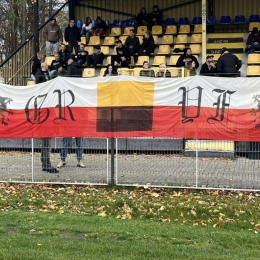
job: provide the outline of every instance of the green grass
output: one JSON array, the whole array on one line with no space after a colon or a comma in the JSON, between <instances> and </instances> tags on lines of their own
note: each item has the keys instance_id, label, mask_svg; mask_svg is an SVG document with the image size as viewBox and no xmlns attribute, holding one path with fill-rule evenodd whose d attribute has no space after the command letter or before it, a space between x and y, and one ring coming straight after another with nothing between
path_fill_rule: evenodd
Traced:
<instances>
[{"instance_id":1,"label":"green grass","mask_svg":"<svg viewBox=\"0 0 260 260\"><path fill-rule=\"evenodd\" d=\"M0 186L0 259L40 259L50 260L55 259L187 259L259 259L260 198L259 193L181 190L140 188L69 187L36 185L16 185L9 184Z\"/></svg>"}]
</instances>

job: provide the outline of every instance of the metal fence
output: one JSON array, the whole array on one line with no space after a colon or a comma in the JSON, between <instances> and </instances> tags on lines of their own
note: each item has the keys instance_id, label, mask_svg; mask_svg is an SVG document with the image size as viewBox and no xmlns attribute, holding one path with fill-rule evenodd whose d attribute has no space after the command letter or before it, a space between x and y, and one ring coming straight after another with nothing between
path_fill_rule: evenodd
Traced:
<instances>
[{"instance_id":1,"label":"metal fence","mask_svg":"<svg viewBox=\"0 0 260 260\"><path fill-rule=\"evenodd\" d=\"M0 182L6 182L46 183L104 185L112 184L128 186L143 186L208 189L231 189L260 190L260 143L249 143L225 141L194 140L165 138L134 138L106 139L84 138L84 152L83 161L86 165L86 168L77 167L76 144L73 139L65 166L59 169L59 173L49 173L42 170L41 157L42 139L0 139ZM56 167L60 160L60 152L62 145L62 138L52 138L51 164Z\"/></svg>"}]
</instances>

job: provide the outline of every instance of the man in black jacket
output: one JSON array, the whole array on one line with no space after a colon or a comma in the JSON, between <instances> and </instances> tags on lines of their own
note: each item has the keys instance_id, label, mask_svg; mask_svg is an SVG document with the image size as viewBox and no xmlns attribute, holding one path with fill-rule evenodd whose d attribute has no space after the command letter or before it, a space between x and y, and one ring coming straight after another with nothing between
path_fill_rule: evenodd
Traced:
<instances>
[{"instance_id":1,"label":"man in black jacket","mask_svg":"<svg viewBox=\"0 0 260 260\"><path fill-rule=\"evenodd\" d=\"M198 61L196 57L192 55L192 52L190 48L185 48L184 50L184 54L181 55L177 61L176 66L179 67L184 67L188 69L189 69L189 64L191 63L188 63L193 61L195 62L195 66L196 70L199 66L199 65Z\"/></svg>"},{"instance_id":2,"label":"man in black jacket","mask_svg":"<svg viewBox=\"0 0 260 260\"><path fill-rule=\"evenodd\" d=\"M125 67L127 67L130 62L130 56L129 49L123 45L121 40L117 40L115 43L116 45L116 49L117 55L113 55L111 59L111 63L113 67L114 65L115 60L118 64L118 66Z\"/></svg>"},{"instance_id":3,"label":"man in black jacket","mask_svg":"<svg viewBox=\"0 0 260 260\"><path fill-rule=\"evenodd\" d=\"M88 67L89 67L93 66L94 68L98 65L96 64L103 64L104 55L99 45L98 44L95 48L95 52L91 55L88 55L87 58L87 63Z\"/></svg>"},{"instance_id":4,"label":"man in black jacket","mask_svg":"<svg viewBox=\"0 0 260 260\"><path fill-rule=\"evenodd\" d=\"M234 55L230 53L226 47L223 47L221 50L221 55L218 60L217 65L217 72L223 74L220 76L231 77L235 77L239 75L239 73L238 72L242 65L240 60Z\"/></svg>"},{"instance_id":5,"label":"man in black jacket","mask_svg":"<svg viewBox=\"0 0 260 260\"><path fill-rule=\"evenodd\" d=\"M41 160L42 164L42 171L46 171L50 173L59 173L59 172L56 168L52 167L50 159L51 145L51 138L42 138ZM48 70L48 65L44 62L41 63L41 68L38 68L35 75L36 80L36 84L42 83L50 80L50 78Z\"/></svg>"},{"instance_id":6,"label":"man in black jacket","mask_svg":"<svg viewBox=\"0 0 260 260\"><path fill-rule=\"evenodd\" d=\"M200 71L200 75L209 76L215 76L213 75L217 73L216 63L215 65L215 62L213 60L214 55L207 55L206 60L206 61L202 66Z\"/></svg>"},{"instance_id":7,"label":"man in black jacket","mask_svg":"<svg viewBox=\"0 0 260 260\"><path fill-rule=\"evenodd\" d=\"M67 71L66 76L73 77L82 77L82 73L81 66L78 62L74 62L74 60L73 59L69 59L68 62Z\"/></svg>"},{"instance_id":8,"label":"man in black jacket","mask_svg":"<svg viewBox=\"0 0 260 260\"><path fill-rule=\"evenodd\" d=\"M130 35L126 38L125 45L125 46L129 48L130 57L131 56L133 56L136 63L137 59L137 56L134 54L138 54L140 46L140 42L138 37L135 36L135 34L134 29L130 29L129 34Z\"/></svg>"},{"instance_id":9,"label":"man in black jacket","mask_svg":"<svg viewBox=\"0 0 260 260\"><path fill-rule=\"evenodd\" d=\"M72 53L74 46L75 53L79 52L78 51L78 43L81 39L81 37L79 29L75 26L75 22L74 20L70 20L68 27L65 28L65 41L69 43L68 48L69 53Z\"/></svg>"},{"instance_id":10,"label":"man in black jacket","mask_svg":"<svg viewBox=\"0 0 260 260\"><path fill-rule=\"evenodd\" d=\"M32 66L31 77L34 81L35 80L35 76L37 69L41 69L41 60L43 59L44 55L45 54L41 51L39 51L38 53L37 51L37 56L33 61Z\"/></svg>"}]
</instances>

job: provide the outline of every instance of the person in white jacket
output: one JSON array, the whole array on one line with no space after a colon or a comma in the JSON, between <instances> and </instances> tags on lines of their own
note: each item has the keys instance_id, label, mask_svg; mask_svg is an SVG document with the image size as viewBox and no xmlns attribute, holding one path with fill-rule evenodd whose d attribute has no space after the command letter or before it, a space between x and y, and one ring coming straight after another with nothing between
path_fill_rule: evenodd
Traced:
<instances>
[{"instance_id":1,"label":"person in white jacket","mask_svg":"<svg viewBox=\"0 0 260 260\"><path fill-rule=\"evenodd\" d=\"M93 26L92 21L90 17L88 17L86 18L86 22L87 23L83 24L81 32L81 35L85 35L86 37L86 44L90 43L89 42L90 37L94 34L92 32Z\"/></svg>"}]
</instances>

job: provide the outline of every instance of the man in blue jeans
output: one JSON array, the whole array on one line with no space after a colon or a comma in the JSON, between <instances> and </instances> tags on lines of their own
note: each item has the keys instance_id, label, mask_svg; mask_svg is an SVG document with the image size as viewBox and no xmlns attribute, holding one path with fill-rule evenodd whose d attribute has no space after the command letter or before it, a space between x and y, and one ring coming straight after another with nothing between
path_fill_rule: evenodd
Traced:
<instances>
[{"instance_id":1,"label":"man in blue jeans","mask_svg":"<svg viewBox=\"0 0 260 260\"><path fill-rule=\"evenodd\" d=\"M62 142L61 155L61 160L57 166L57 168L61 168L61 167L66 165L66 161L65 160L67 156L68 152L68 149L70 146L72 138L71 137L69 138L63 138ZM83 138L81 137L75 137L75 138L77 149L76 153L77 157L77 167L85 168L87 166L82 162L83 146Z\"/></svg>"}]
</instances>

